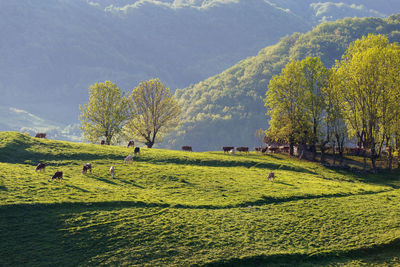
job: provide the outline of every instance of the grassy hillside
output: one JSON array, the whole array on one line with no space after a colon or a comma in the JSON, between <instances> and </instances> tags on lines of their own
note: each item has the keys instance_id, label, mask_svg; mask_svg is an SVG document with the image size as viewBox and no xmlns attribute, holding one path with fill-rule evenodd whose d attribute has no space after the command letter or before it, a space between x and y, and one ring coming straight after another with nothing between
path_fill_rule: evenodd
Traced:
<instances>
[{"instance_id":1,"label":"grassy hillside","mask_svg":"<svg viewBox=\"0 0 400 267\"><path fill-rule=\"evenodd\" d=\"M303 59L309 56L317 56L321 58L325 65L329 67L340 58L351 42L369 33L378 33L387 35L391 42L400 42L400 16L392 16L386 19L374 18L356 18L321 24L308 33L302 34L297 33L282 39L278 44L262 49L256 56L245 59L223 72L199 83L182 90L177 90L176 95L184 110L182 126L167 140L169 147L177 148L183 145L191 145L196 151L214 150L219 148L221 144L237 146L254 146L258 144L254 134L256 130L262 128L267 129L266 109L263 102L269 81L274 75L279 74L284 66L292 59Z\"/></svg>"},{"instance_id":2,"label":"grassy hillside","mask_svg":"<svg viewBox=\"0 0 400 267\"><path fill-rule=\"evenodd\" d=\"M0 137L0 239L8 242L0 242L0 266L27 265L31 266L137 265L159 266L164 265L213 265L224 266L241 265L245 266L295 264L314 265L333 264L352 265L365 263L372 264L399 264L400 234L399 207L400 196L398 174L375 176L359 176L280 155L225 155L221 152L194 153L145 148L131 166L123 164L124 157L132 153L132 149L37 139L13 132L1 132ZM34 167L41 159L49 164L45 173L34 173ZM47 181L56 170L62 170L65 175L64 181ZM80 174L81 166L90 161L94 167L92 174L84 175ZM273 170L277 177L275 181L266 181L266 175ZM107 171L112 164L116 169L116 178L111 178Z\"/></svg>"}]
</instances>

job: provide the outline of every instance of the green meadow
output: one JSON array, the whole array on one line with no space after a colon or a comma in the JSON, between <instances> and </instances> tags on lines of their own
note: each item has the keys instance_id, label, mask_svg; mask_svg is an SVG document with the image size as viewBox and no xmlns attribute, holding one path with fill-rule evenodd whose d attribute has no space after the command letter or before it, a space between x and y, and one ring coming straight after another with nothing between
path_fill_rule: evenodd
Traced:
<instances>
[{"instance_id":1,"label":"green meadow","mask_svg":"<svg viewBox=\"0 0 400 267\"><path fill-rule=\"evenodd\" d=\"M400 265L400 172L373 174L357 174L276 154L262 155L256 153L229 155L219 152L205 152L201 153L141 148L141 154L134 157L134 164L124 164L124 158L134 153L132 148L75 143L38 139L14 132L0 132L0 266L95 266L100 265L123 266L308 266ZM80 170L86 161L92 164L94 172L83 175ZM55 171L64 171L64 180L48 182ZM40 160L48 164L45 172L35 172L35 167ZM277 178L273 182L266 179L272 170ZM110 166L114 166L116 174L113 179L109 173Z\"/></svg>"}]
</instances>

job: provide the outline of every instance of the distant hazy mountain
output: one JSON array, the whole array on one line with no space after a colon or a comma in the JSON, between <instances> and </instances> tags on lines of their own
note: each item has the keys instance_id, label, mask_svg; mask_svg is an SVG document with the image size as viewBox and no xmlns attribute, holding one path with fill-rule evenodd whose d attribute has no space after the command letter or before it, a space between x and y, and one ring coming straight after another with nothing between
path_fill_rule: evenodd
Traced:
<instances>
[{"instance_id":1,"label":"distant hazy mountain","mask_svg":"<svg viewBox=\"0 0 400 267\"><path fill-rule=\"evenodd\" d=\"M166 141L170 148L178 148L183 145L192 145L194 150L218 150L222 145L235 146L254 146L259 144L253 133L260 128L266 129L268 124L263 100L267 90L267 86L272 76L280 73L281 69L292 59L303 59L308 56L319 56L327 67L331 67L334 63L345 51L351 42L370 33L379 33L387 35L391 42L400 42L400 14L386 19L375 18L349 19L321 24L308 33L302 34L296 33L281 40L278 44L264 48L256 56L248 58L219 74L187 88L175 91L179 102L183 106L184 114L184 120L178 131L174 132Z\"/></svg>"},{"instance_id":2,"label":"distant hazy mountain","mask_svg":"<svg viewBox=\"0 0 400 267\"><path fill-rule=\"evenodd\" d=\"M87 102L88 86L98 81L111 80L119 85L124 91L129 91L140 81L154 77L158 77L172 89L186 87L222 71L244 58L254 55L263 47L276 43L281 37L294 32L305 32L321 21L332 20L345 16L384 16L400 8L399 0L387 0L378 4L373 1L361 1L343 0L344 4L302 0L171 0L167 1L145 0L29 0L17 1L5 0L0 2L0 88L1 95L0 105L20 108L47 119L67 124L77 121L79 112L78 104Z\"/></svg>"},{"instance_id":3,"label":"distant hazy mountain","mask_svg":"<svg viewBox=\"0 0 400 267\"><path fill-rule=\"evenodd\" d=\"M72 125L67 126L62 124L41 118L24 110L19 109L10 107L0 107L0 129L7 130L18 131L24 133L29 133L32 137L37 133L42 132L46 133L48 138L60 140L77 141L82 141L80 132L78 124Z\"/></svg>"},{"instance_id":4,"label":"distant hazy mountain","mask_svg":"<svg viewBox=\"0 0 400 267\"><path fill-rule=\"evenodd\" d=\"M18 107L52 120L65 122L76 121L79 113L78 104L87 102L87 94L89 85L99 81L112 80L124 90L131 90L140 81L154 77L158 77L172 89L184 87L213 75L232 65L241 59L253 54L266 45L277 42L282 36L297 31L305 31L312 26L309 22L291 13L275 7L262 0L217 1L147 1L23 0L25 1L0 1L0 33L2 37L0 43L0 89L2 93L0 104Z\"/></svg>"}]
</instances>

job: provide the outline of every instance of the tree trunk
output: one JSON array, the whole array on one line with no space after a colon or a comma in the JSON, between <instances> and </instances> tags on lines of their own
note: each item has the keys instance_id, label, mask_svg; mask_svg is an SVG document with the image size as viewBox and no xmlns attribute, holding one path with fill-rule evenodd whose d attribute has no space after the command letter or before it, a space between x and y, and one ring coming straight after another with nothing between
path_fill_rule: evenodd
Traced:
<instances>
[{"instance_id":1,"label":"tree trunk","mask_svg":"<svg viewBox=\"0 0 400 267\"><path fill-rule=\"evenodd\" d=\"M333 158L333 165L336 165L336 156L335 149L335 145L334 143L332 148Z\"/></svg>"},{"instance_id":2,"label":"tree trunk","mask_svg":"<svg viewBox=\"0 0 400 267\"><path fill-rule=\"evenodd\" d=\"M323 164L325 161L325 146L321 146L321 158L320 160Z\"/></svg>"},{"instance_id":3,"label":"tree trunk","mask_svg":"<svg viewBox=\"0 0 400 267\"><path fill-rule=\"evenodd\" d=\"M393 147L389 146L389 150L388 163L388 167L391 172L393 168L393 166L392 168L393 160L392 152L392 148Z\"/></svg>"},{"instance_id":4,"label":"tree trunk","mask_svg":"<svg viewBox=\"0 0 400 267\"><path fill-rule=\"evenodd\" d=\"M152 148L152 147L154 144L155 143L151 141L147 141L145 144L148 148Z\"/></svg>"},{"instance_id":5,"label":"tree trunk","mask_svg":"<svg viewBox=\"0 0 400 267\"><path fill-rule=\"evenodd\" d=\"M108 131L106 131L105 135L106 141L105 139L106 145L110 145L111 143L112 136L110 135Z\"/></svg>"},{"instance_id":6,"label":"tree trunk","mask_svg":"<svg viewBox=\"0 0 400 267\"><path fill-rule=\"evenodd\" d=\"M294 142L292 141L290 141L289 146L289 155L292 156L294 155Z\"/></svg>"},{"instance_id":7,"label":"tree trunk","mask_svg":"<svg viewBox=\"0 0 400 267\"><path fill-rule=\"evenodd\" d=\"M311 145L312 157L312 161L316 161L316 145L314 144Z\"/></svg>"},{"instance_id":8,"label":"tree trunk","mask_svg":"<svg viewBox=\"0 0 400 267\"><path fill-rule=\"evenodd\" d=\"M316 156L317 150L316 152L317 144L317 127L315 125L315 120L314 122L313 131L313 135L312 142L313 142L311 147L312 153L312 161L316 161Z\"/></svg>"},{"instance_id":9,"label":"tree trunk","mask_svg":"<svg viewBox=\"0 0 400 267\"><path fill-rule=\"evenodd\" d=\"M376 173L376 162L377 156L375 148L375 146L371 146L371 153L370 157L371 159L372 169L373 173Z\"/></svg>"},{"instance_id":10,"label":"tree trunk","mask_svg":"<svg viewBox=\"0 0 400 267\"><path fill-rule=\"evenodd\" d=\"M365 173L367 166L366 151L364 148L363 150L363 170Z\"/></svg>"}]
</instances>

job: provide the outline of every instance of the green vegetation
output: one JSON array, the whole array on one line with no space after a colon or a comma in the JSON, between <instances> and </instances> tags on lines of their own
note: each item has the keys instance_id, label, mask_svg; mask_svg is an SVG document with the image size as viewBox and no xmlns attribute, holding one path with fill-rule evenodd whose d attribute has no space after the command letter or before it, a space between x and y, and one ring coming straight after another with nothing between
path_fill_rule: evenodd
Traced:
<instances>
[{"instance_id":1,"label":"green vegetation","mask_svg":"<svg viewBox=\"0 0 400 267\"><path fill-rule=\"evenodd\" d=\"M104 137L105 144L110 145L121 132L123 125L130 118L129 104L129 100L125 97L123 92L113 83L110 81L106 81L102 83L96 83L89 87L89 103L82 106L80 106L81 113L80 117L81 123L81 130L85 139L93 143L97 143Z\"/></svg>"},{"instance_id":2,"label":"green vegetation","mask_svg":"<svg viewBox=\"0 0 400 267\"><path fill-rule=\"evenodd\" d=\"M136 139L145 144L148 148L152 148L153 144L160 142L165 134L166 134L179 124L179 118L181 111L176 99L169 89L158 79L152 79L141 83L135 88L134 88L130 97L131 102L130 109L131 118L127 123L124 128L127 136L131 136Z\"/></svg>"},{"instance_id":3,"label":"green vegetation","mask_svg":"<svg viewBox=\"0 0 400 267\"><path fill-rule=\"evenodd\" d=\"M133 151L128 148L64 142L32 138L19 133L1 132L0 137L0 241L0 265L10 266L25 265L33 266L54 265L68 266L109 265L218 265L222 266L243 265L320 265L399 264L400 226L398 219L400 195L398 173L361 176L280 155L261 155L255 154L230 156L219 152L195 153L143 148L131 166L123 164L124 157ZM64 171L64 180L57 182L47 182L56 169ZM34 173L34 167L41 159L49 164L45 173ZM82 175L80 171L85 162L92 162L93 174ZM267 182L266 177L271 170L275 172L277 180ZM112 179L107 172L112 164L116 169L116 178Z\"/></svg>"},{"instance_id":4,"label":"green vegetation","mask_svg":"<svg viewBox=\"0 0 400 267\"><path fill-rule=\"evenodd\" d=\"M334 65L335 60L339 60L347 49L350 43L370 33L386 35L390 42L400 42L400 18L397 14L385 19L375 18L350 18L338 21L321 24L308 33L302 34L296 33L283 39L276 45L267 47L260 51L257 56L243 60L222 73L182 90L177 90L176 94L184 112L181 127L169 139L169 147L177 148L182 145L192 145L194 150L215 150L220 148L221 144L239 146L251 146L257 143L254 133L256 129L268 127L266 112L263 102L268 83L273 76L279 74L291 59L302 60L308 57L320 57L325 66L329 68Z\"/></svg>"},{"instance_id":5,"label":"green vegetation","mask_svg":"<svg viewBox=\"0 0 400 267\"><path fill-rule=\"evenodd\" d=\"M137 87L133 89L132 94L126 97L122 91L113 83L109 81L102 83L96 83L89 87L89 103L79 107L82 112L80 116L81 124L81 128L84 138L92 143L99 143L101 138L107 145L119 143L126 139L130 140L135 139L145 144L150 148L157 142L160 142L161 138L179 124L179 116L181 111L174 96L170 91L159 79L152 79L140 83Z\"/></svg>"},{"instance_id":6,"label":"green vegetation","mask_svg":"<svg viewBox=\"0 0 400 267\"><path fill-rule=\"evenodd\" d=\"M301 61L293 60L285 66L281 74L273 77L269 84L265 102L271 119L269 128L266 133L266 137L276 142L290 143L290 155L293 155L293 147L294 143L304 145L309 144L313 153L313 160L316 160L316 145L320 146L322 162L326 144L338 142L341 152L344 138L338 138L339 134L345 133L344 137L356 139L359 147L365 157L368 150L374 173L376 169L376 159L380 156L383 149L388 149L388 166L392 170L393 150L400 148L400 91L398 74L400 73L400 46L396 43L391 44L384 35L369 35L352 43L340 61L337 61L333 69L329 70L324 67L320 59L308 57Z\"/></svg>"}]
</instances>

